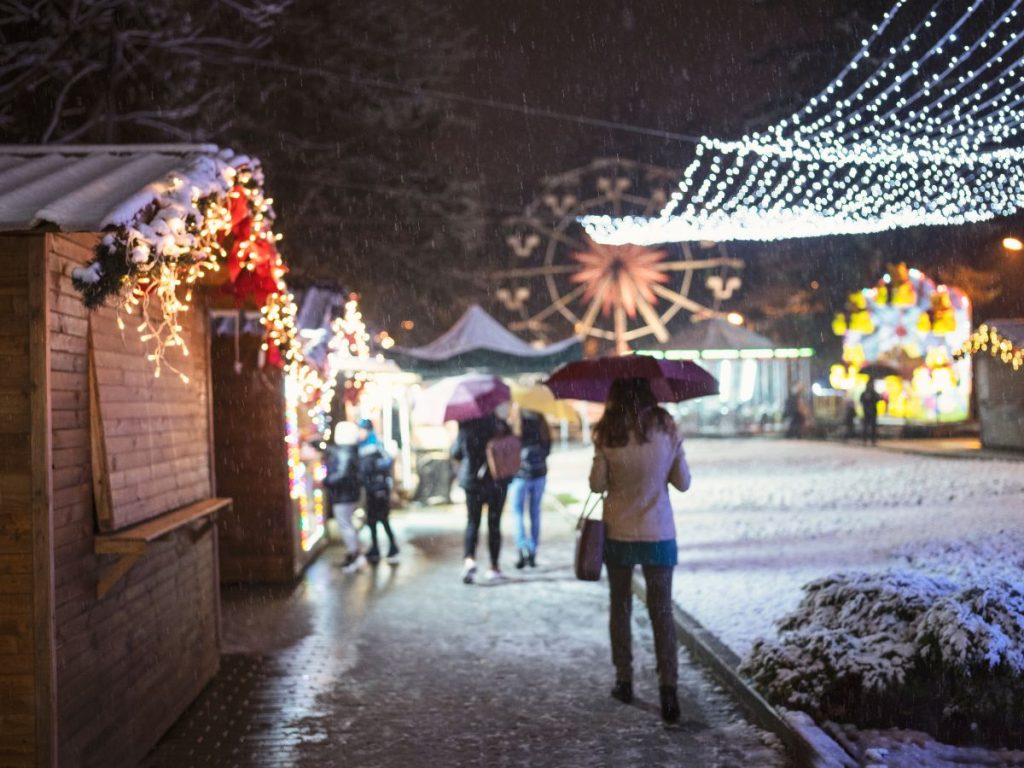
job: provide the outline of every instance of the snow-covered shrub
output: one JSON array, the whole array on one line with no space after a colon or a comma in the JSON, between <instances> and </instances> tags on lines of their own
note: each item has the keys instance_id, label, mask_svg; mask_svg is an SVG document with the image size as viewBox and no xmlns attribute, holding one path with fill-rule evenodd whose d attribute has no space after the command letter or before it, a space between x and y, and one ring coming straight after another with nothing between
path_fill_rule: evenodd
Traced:
<instances>
[{"instance_id":1,"label":"snow-covered shrub","mask_svg":"<svg viewBox=\"0 0 1024 768\"><path fill-rule=\"evenodd\" d=\"M870 726L899 726L923 729L943 739L962 740L980 738L993 743L1024 744L1024 645L1024 597L1020 585L994 578L967 588L947 579L900 571L836 574L810 583L797 610L779 622L779 638L757 640L740 669L772 702L809 712L819 718Z\"/></svg>"}]
</instances>

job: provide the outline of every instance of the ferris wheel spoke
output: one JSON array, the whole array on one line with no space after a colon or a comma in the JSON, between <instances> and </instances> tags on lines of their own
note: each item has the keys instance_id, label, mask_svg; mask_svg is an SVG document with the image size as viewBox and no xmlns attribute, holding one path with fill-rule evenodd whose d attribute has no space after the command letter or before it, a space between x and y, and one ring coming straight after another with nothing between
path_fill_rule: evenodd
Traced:
<instances>
[{"instance_id":1,"label":"ferris wheel spoke","mask_svg":"<svg viewBox=\"0 0 1024 768\"><path fill-rule=\"evenodd\" d=\"M651 267L662 271L678 271L694 269L704 269L718 267L729 267L740 269L744 266L742 260L724 257L716 257L718 258L700 259L693 259L661 262L656 264L652 264Z\"/></svg>"},{"instance_id":2,"label":"ferris wheel spoke","mask_svg":"<svg viewBox=\"0 0 1024 768\"><path fill-rule=\"evenodd\" d=\"M704 313L709 311L707 307L678 292L657 284L652 284L650 289L659 296L673 302L682 307L694 313Z\"/></svg>"},{"instance_id":3,"label":"ferris wheel spoke","mask_svg":"<svg viewBox=\"0 0 1024 768\"><path fill-rule=\"evenodd\" d=\"M585 291L587 286L584 284L575 288L541 311L529 318L529 322L542 322L548 317L562 309L577 299Z\"/></svg>"},{"instance_id":4,"label":"ferris wheel spoke","mask_svg":"<svg viewBox=\"0 0 1024 768\"><path fill-rule=\"evenodd\" d=\"M530 223L536 231L559 242L576 251L585 251L589 248L586 244L564 233L535 221Z\"/></svg>"},{"instance_id":5,"label":"ferris wheel spoke","mask_svg":"<svg viewBox=\"0 0 1024 768\"><path fill-rule=\"evenodd\" d=\"M621 304L617 304L614 308L614 330L616 342L616 354L624 354L628 352L629 348L625 338L627 331L627 314L624 308Z\"/></svg>"},{"instance_id":6,"label":"ferris wheel spoke","mask_svg":"<svg viewBox=\"0 0 1024 768\"><path fill-rule=\"evenodd\" d=\"M602 281L597 290L577 328L577 335L582 336L589 335L600 310L603 299L608 287L607 281Z\"/></svg>"},{"instance_id":7,"label":"ferris wheel spoke","mask_svg":"<svg viewBox=\"0 0 1024 768\"><path fill-rule=\"evenodd\" d=\"M669 335L658 313L644 297L638 292L636 299L637 307L641 315L644 319L659 342L664 342L669 339Z\"/></svg>"},{"instance_id":8,"label":"ferris wheel spoke","mask_svg":"<svg viewBox=\"0 0 1024 768\"><path fill-rule=\"evenodd\" d=\"M570 264L564 265L547 265L534 267L504 270L491 273L493 278L508 279L524 278L573 273L579 269L578 265Z\"/></svg>"}]
</instances>

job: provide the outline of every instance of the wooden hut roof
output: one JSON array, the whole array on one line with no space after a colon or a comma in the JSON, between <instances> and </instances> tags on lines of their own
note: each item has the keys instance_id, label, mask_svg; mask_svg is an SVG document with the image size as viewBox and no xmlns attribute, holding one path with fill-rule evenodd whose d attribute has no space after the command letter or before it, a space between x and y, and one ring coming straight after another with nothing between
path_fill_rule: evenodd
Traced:
<instances>
[{"instance_id":1,"label":"wooden hut roof","mask_svg":"<svg viewBox=\"0 0 1024 768\"><path fill-rule=\"evenodd\" d=\"M99 232L111 227L130 223L138 213L175 184L186 184L210 192L222 184L216 170L224 164L236 166L249 162L248 158L210 144L145 144L138 145L0 145L0 231L30 230L39 227L50 227L69 232Z\"/></svg>"}]
</instances>

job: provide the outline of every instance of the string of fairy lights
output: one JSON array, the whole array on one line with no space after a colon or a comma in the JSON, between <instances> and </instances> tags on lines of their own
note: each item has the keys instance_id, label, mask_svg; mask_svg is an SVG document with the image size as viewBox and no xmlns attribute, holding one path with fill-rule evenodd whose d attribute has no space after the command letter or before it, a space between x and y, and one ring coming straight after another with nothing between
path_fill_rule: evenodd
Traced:
<instances>
[{"instance_id":1,"label":"string of fairy lights","mask_svg":"<svg viewBox=\"0 0 1024 768\"><path fill-rule=\"evenodd\" d=\"M973 223L1012 213L1024 204L1024 18L1021 13L1022 0L898 0L861 42L859 50L837 76L799 111L764 130L730 141L705 136L697 143L695 156L663 210L655 218L592 216L580 218L588 236L599 242L618 245L694 241L768 240L841 234L861 234L914 226Z\"/></svg>"},{"instance_id":2,"label":"string of fairy lights","mask_svg":"<svg viewBox=\"0 0 1024 768\"><path fill-rule=\"evenodd\" d=\"M1015 371L1021 371L1024 367L1024 348L1015 344L1011 339L1007 338L994 326L990 324L981 324L965 343L958 354L962 356L987 353L992 357L1000 360Z\"/></svg>"}]
</instances>

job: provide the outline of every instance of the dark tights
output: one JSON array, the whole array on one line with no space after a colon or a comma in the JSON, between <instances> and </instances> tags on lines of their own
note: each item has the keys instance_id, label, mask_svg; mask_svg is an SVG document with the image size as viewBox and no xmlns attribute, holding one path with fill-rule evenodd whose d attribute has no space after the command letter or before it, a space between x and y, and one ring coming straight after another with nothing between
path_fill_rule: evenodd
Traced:
<instances>
[{"instance_id":1,"label":"dark tights","mask_svg":"<svg viewBox=\"0 0 1024 768\"><path fill-rule=\"evenodd\" d=\"M371 541L370 553L375 554L379 552L378 543L378 534L377 527L379 523L382 527L389 540L390 552L397 551L396 541L389 522L390 505L388 500L378 500L371 498L367 500L367 521L370 529Z\"/></svg>"},{"instance_id":2,"label":"dark tights","mask_svg":"<svg viewBox=\"0 0 1024 768\"><path fill-rule=\"evenodd\" d=\"M467 558L475 558L480 525L482 517L483 505L487 505L488 537L488 545L492 568L497 569L501 545L500 521L506 494L505 486L497 484L489 484L481 487L466 489L467 521L464 542L464 553Z\"/></svg>"}]
</instances>

